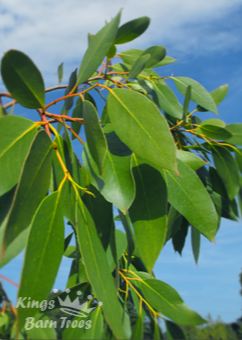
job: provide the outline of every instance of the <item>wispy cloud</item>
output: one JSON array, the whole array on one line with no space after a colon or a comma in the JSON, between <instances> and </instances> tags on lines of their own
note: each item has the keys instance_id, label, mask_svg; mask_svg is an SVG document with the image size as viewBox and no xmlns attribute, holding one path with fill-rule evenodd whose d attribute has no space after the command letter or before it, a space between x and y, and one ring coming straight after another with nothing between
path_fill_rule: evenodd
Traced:
<instances>
[{"instance_id":1,"label":"wispy cloud","mask_svg":"<svg viewBox=\"0 0 242 340\"><path fill-rule=\"evenodd\" d=\"M123 7L123 22L138 16L147 15L151 17L152 23L148 32L132 46L147 45L151 43L161 43L167 45L172 52L193 53L197 54L212 51L218 51L228 48L238 48L238 41L241 35L240 28L236 16L242 4L242 0L214 0L210 2L202 0L172 0L151 0L147 1L129 0L93 0L88 2L80 0L65 0L61 1L55 0L50 1L42 0L35 2L31 0L1 0L0 5L0 37L1 43L0 50L1 54L9 48L18 48L30 54L45 73L54 73L53 68L63 60L68 64L78 64L86 47L86 36L89 31L94 32L116 13L119 9ZM233 17L233 27L223 24Z\"/></svg>"}]
</instances>

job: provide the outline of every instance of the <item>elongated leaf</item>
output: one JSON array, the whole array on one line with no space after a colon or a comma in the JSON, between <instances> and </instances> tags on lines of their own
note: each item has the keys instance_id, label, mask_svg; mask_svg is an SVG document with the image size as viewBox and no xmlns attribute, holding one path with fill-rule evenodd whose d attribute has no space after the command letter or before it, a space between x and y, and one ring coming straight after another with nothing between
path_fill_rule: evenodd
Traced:
<instances>
[{"instance_id":1,"label":"elongated leaf","mask_svg":"<svg viewBox=\"0 0 242 340\"><path fill-rule=\"evenodd\" d=\"M75 213L76 217L76 225L75 225L78 241L83 259L85 264L86 271L88 278L99 301L103 302L103 310L106 321L117 339L130 338L130 325L127 316L122 310L121 306L118 301L113 279L111 275L107 260L106 255L99 239L92 219L88 211L78 195L76 199Z\"/></svg>"},{"instance_id":2,"label":"elongated leaf","mask_svg":"<svg viewBox=\"0 0 242 340\"><path fill-rule=\"evenodd\" d=\"M19 255L26 245L29 232L29 228L27 228L17 236L6 250L4 254L4 257L0 256L0 268L3 267L18 255ZM0 229L0 245L4 244L3 243L4 237L4 229L2 226Z\"/></svg>"},{"instance_id":3,"label":"elongated leaf","mask_svg":"<svg viewBox=\"0 0 242 340\"><path fill-rule=\"evenodd\" d=\"M187 235L188 231L188 225L189 223L185 220L187 219L182 218L180 223L177 225L176 226L175 230L173 230L172 237L172 244L175 251L182 255L183 248L184 248Z\"/></svg>"},{"instance_id":4,"label":"elongated leaf","mask_svg":"<svg viewBox=\"0 0 242 340\"><path fill-rule=\"evenodd\" d=\"M21 117L13 116L8 116L0 118L0 185L0 196L10 190L17 182L19 178L19 174L23 165L26 156L30 147L32 141L37 132L37 127L29 120Z\"/></svg>"},{"instance_id":5,"label":"elongated leaf","mask_svg":"<svg viewBox=\"0 0 242 340\"><path fill-rule=\"evenodd\" d=\"M19 291L19 298L28 297L34 300L41 301L47 298L53 286L58 269L60 264L64 249L64 221L61 203L61 191L52 194L44 199L38 209L33 219L27 246ZM18 315L20 326L22 326L27 316L34 316L38 309L26 308L21 308L21 305L18 309Z\"/></svg>"},{"instance_id":6,"label":"elongated leaf","mask_svg":"<svg viewBox=\"0 0 242 340\"><path fill-rule=\"evenodd\" d=\"M107 250L107 256L109 264L110 270L112 271L114 270L116 265L117 265L117 262L125 252L127 248L127 241L126 234L123 232L117 229L115 231L115 246L116 254L112 254L112 252L111 245Z\"/></svg>"},{"instance_id":7,"label":"elongated leaf","mask_svg":"<svg viewBox=\"0 0 242 340\"><path fill-rule=\"evenodd\" d=\"M74 94L75 93L76 93L75 85L77 81L77 69L76 69L70 74L69 81L68 85L65 91L65 95L68 95L72 90ZM66 99L64 103L64 111L63 113L67 113L65 111L69 111L72 107L74 102L74 98L72 97L70 97Z\"/></svg>"},{"instance_id":8,"label":"elongated leaf","mask_svg":"<svg viewBox=\"0 0 242 340\"><path fill-rule=\"evenodd\" d=\"M217 106L218 105L224 100L224 98L227 96L228 92L228 88L229 90L228 84L224 84L211 91L210 93L214 100Z\"/></svg>"},{"instance_id":9,"label":"elongated leaf","mask_svg":"<svg viewBox=\"0 0 242 340\"><path fill-rule=\"evenodd\" d=\"M216 233L218 225L218 217L213 203L207 191L197 175L190 167L179 161L178 164L179 175L177 176L168 171L164 172L165 179L167 183L168 191L168 199L173 207L186 218L192 226L196 228L209 239L212 240Z\"/></svg>"},{"instance_id":10,"label":"elongated leaf","mask_svg":"<svg viewBox=\"0 0 242 340\"><path fill-rule=\"evenodd\" d=\"M166 326L167 336L167 340L187 340L187 339L181 327L180 327L176 324L168 320L165 321Z\"/></svg>"},{"instance_id":11,"label":"elongated leaf","mask_svg":"<svg viewBox=\"0 0 242 340\"><path fill-rule=\"evenodd\" d=\"M182 150L177 150L177 159L178 159L184 163L189 166L194 170L197 170L205 165L208 162L206 162L195 154L194 153Z\"/></svg>"},{"instance_id":12,"label":"elongated leaf","mask_svg":"<svg viewBox=\"0 0 242 340\"><path fill-rule=\"evenodd\" d=\"M175 118L180 119L182 118L182 107L179 102L173 91L168 87L164 81L159 81L157 82L153 82L154 86L154 89L160 109L161 109L166 113Z\"/></svg>"},{"instance_id":13,"label":"elongated leaf","mask_svg":"<svg viewBox=\"0 0 242 340\"><path fill-rule=\"evenodd\" d=\"M144 54L139 57L136 63L135 62L129 74L129 78L133 78L137 77L138 74L142 72L145 67L148 60L150 59L151 55L149 54Z\"/></svg>"},{"instance_id":14,"label":"elongated leaf","mask_svg":"<svg viewBox=\"0 0 242 340\"><path fill-rule=\"evenodd\" d=\"M117 44L121 44L129 42L135 39L144 33L148 27L150 23L150 19L148 17L144 16L145 17L140 17L136 19L130 21L122 25L118 30L115 42Z\"/></svg>"},{"instance_id":15,"label":"elongated leaf","mask_svg":"<svg viewBox=\"0 0 242 340\"><path fill-rule=\"evenodd\" d=\"M82 100L78 100L73 110L72 115L73 118L83 118L83 102ZM81 122L77 122L73 121L71 124L72 129L78 134L79 134L82 126L83 125L79 123ZM74 139L76 138L73 134L72 137L72 139Z\"/></svg>"},{"instance_id":16,"label":"elongated leaf","mask_svg":"<svg viewBox=\"0 0 242 340\"><path fill-rule=\"evenodd\" d=\"M232 135L228 130L222 127L217 126L208 124L203 124L199 126L196 131L199 133L201 133L210 138L216 139L219 140L225 140L229 139Z\"/></svg>"},{"instance_id":17,"label":"elongated leaf","mask_svg":"<svg viewBox=\"0 0 242 340\"><path fill-rule=\"evenodd\" d=\"M45 92L44 83L40 72L32 61L28 56L21 52L16 50L9 50L4 56L1 63L1 72L3 80L8 90L17 101L22 105L26 107L34 109L39 108L44 106L45 98Z\"/></svg>"},{"instance_id":18,"label":"elongated leaf","mask_svg":"<svg viewBox=\"0 0 242 340\"><path fill-rule=\"evenodd\" d=\"M95 169L95 165L88 150L86 148L86 153L84 161L86 167L91 171L92 177L92 184L98 188L107 201L113 203L116 207L122 211L126 211L131 205L134 199L135 193L135 186L133 177L131 171L131 160L130 156L123 156L121 157L108 152L104 162L103 173L101 178L97 176L98 171Z\"/></svg>"},{"instance_id":19,"label":"elongated leaf","mask_svg":"<svg viewBox=\"0 0 242 340\"><path fill-rule=\"evenodd\" d=\"M40 131L36 137L32 145L21 174L19 183L17 187L11 208L4 222L4 226L5 232L3 250L10 245L21 232L28 227L36 209L43 198L47 193L49 187L52 151L53 149L49 138L44 131Z\"/></svg>"},{"instance_id":20,"label":"elongated leaf","mask_svg":"<svg viewBox=\"0 0 242 340\"><path fill-rule=\"evenodd\" d=\"M58 82L61 83L63 79L64 70L63 69L64 65L62 62L58 67L57 71L58 75Z\"/></svg>"},{"instance_id":21,"label":"elongated leaf","mask_svg":"<svg viewBox=\"0 0 242 340\"><path fill-rule=\"evenodd\" d=\"M225 149L220 148L216 148L213 152L213 156L216 168L218 173L224 184L228 194L230 200L233 200L238 193L239 191L240 185L240 181L239 168L237 163L233 156L232 156L230 152Z\"/></svg>"},{"instance_id":22,"label":"elongated leaf","mask_svg":"<svg viewBox=\"0 0 242 340\"><path fill-rule=\"evenodd\" d=\"M120 19L120 12L116 17L102 28L99 32L90 39L88 48L84 55L79 71L78 76L77 83L79 84L84 82L95 72L102 61L109 51L114 42L116 38L119 23Z\"/></svg>"},{"instance_id":23,"label":"elongated leaf","mask_svg":"<svg viewBox=\"0 0 242 340\"><path fill-rule=\"evenodd\" d=\"M85 203L95 223L98 234L102 242L104 248L107 248L110 240L110 237L113 231L114 227L113 219L112 204L106 201L103 196L99 192L99 191L92 187L90 187L89 190L94 193L95 197L93 197L87 194L83 196L84 203Z\"/></svg>"},{"instance_id":24,"label":"elongated leaf","mask_svg":"<svg viewBox=\"0 0 242 340\"><path fill-rule=\"evenodd\" d=\"M87 141L88 147L93 159L96 163L100 173L102 174L104 161L108 151L107 146L107 142L99 121L97 112L95 107L88 101L83 101L83 115L85 122L85 130Z\"/></svg>"},{"instance_id":25,"label":"elongated leaf","mask_svg":"<svg viewBox=\"0 0 242 340\"><path fill-rule=\"evenodd\" d=\"M104 325L102 312L102 308L98 306L91 314L89 319L85 321L85 325L82 327L70 327L65 329L63 333L63 340L72 340L76 339L81 340L88 340L92 339L93 340L97 340L102 338L104 339L105 338L104 331ZM80 322L80 326L82 323L83 325L83 319L81 323L81 319L77 318L73 320L73 324L75 324L74 321L76 321L76 323Z\"/></svg>"},{"instance_id":26,"label":"elongated leaf","mask_svg":"<svg viewBox=\"0 0 242 340\"><path fill-rule=\"evenodd\" d=\"M116 133L123 142L138 156L147 162L158 169L166 168L164 169L176 170L175 149L174 141L170 132L166 121L157 108L149 99L138 93L124 89L115 89L110 92L108 99L107 109L111 122Z\"/></svg>"},{"instance_id":27,"label":"elongated leaf","mask_svg":"<svg viewBox=\"0 0 242 340\"><path fill-rule=\"evenodd\" d=\"M155 279L149 278L144 277L141 272L137 274L142 277L142 281L135 281L135 285L137 285L141 290L145 298L151 305L155 309L175 322L182 325L198 325L204 323L205 321L200 315L193 311L188 308L184 303L182 299L176 291L176 290L164 282Z\"/></svg>"},{"instance_id":28,"label":"elongated leaf","mask_svg":"<svg viewBox=\"0 0 242 340\"><path fill-rule=\"evenodd\" d=\"M242 145L242 123L238 123L236 124L229 124L227 125L227 129L232 135L233 136L226 141L232 144L238 145Z\"/></svg>"},{"instance_id":29,"label":"elongated leaf","mask_svg":"<svg viewBox=\"0 0 242 340\"><path fill-rule=\"evenodd\" d=\"M191 237L192 245L193 255L196 263L198 262L200 250L200 244L201 236L199 232L194 228L192 228L191 233Z\"/></svg>"},{"instance_id":30,"label":"elongated leaf","mask_svg":"<svg viewBox=\"0 0 242 340\"><path fill-rule=\"evenodd\" d=\"M172 77L170 78L174 81L177 88L183 95L185 95L187 87L191 85L191 99L196 103L207 110L212 112L217 113L217 109L216 104L213 98L209 92L200 84L196 81L190 78L186 77Z\"/></svg>"},{"instance_id":31,"label":"elongated leaf","mask_svg":"<svg viewBox=\"0 0 242 340\"><path fill-rule=\"evenodd\" d=\"M159 255L166 238L167 228L167 195L166 184L158 171L148 165L144 164L138 165L136 161L133 170L136 183L136 197L130 209L130 216L133 223L137 250L138 254L141 258L149 271L152 271L154 265Z\"/></svg>"}]
</instances>

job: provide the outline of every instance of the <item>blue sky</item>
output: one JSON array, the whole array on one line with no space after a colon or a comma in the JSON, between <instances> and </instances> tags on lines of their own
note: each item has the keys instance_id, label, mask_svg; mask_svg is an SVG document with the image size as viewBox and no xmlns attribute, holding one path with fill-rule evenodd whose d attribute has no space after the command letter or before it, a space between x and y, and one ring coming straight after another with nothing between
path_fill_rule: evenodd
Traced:
<instances>
[{"instance_id":1,"label":"blue sky","mask_svg":"<svg viewBox=\"0 0 242 340\"><path fill-rule=\"evenodd\" d=\"M129 47L141 48L154 44L162 44L166 46L169 54L177 58L177 63L162 70L165 74L185 75L197 79L210 90L223 83L228 83L230 88L228 97L220 107L220 116L228 122L242 122L242 116L242 0L214 0L210 2L202 0L172 0L150 0L145 2L136 0L122 1L97 0L91 1L65 0L61 2L55 0L49 1L41 0L33 4L32 0L2 0L0 7L0 55L10 48L18 48L29 54L38 65L47 79L47 85L53 85L56 81L56 67L62 60L65 64L66 76L74 67L78 66L86 46L86 32L95 32L103 23L117 12L119 8L123 8L123 21L143 15L151 16L152 22L149 30L143 37L126 46ZM210 243L203 239L200 263L195 266L191 253L189 239L182 257L174 253L170 244L165 247L156 265L156 273L158 277L172 285L180 292L186 303L205 316L209 313L215 318L219 316L226 321L233 321L241 315L241 299L239 295L239 273L242 268L242 229L241 221L237 223L224 220L215 243ZM22 256L2 269L1 273L18 282ZM64 262L55 288L63 287L68 269L68 263ZM16 289L5 283L3 284L12 298L16 295Z\"/></svg>"}]
</instances>

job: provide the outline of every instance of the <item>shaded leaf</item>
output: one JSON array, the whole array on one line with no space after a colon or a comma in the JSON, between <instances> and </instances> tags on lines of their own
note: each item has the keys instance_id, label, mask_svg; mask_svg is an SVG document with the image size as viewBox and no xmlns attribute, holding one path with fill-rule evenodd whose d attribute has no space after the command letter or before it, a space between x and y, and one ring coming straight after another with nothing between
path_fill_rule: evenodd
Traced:
<instances>
[{"instance_id":1,"label":"shaded leaf","mask_svg":"<svg viewBox=\"0 0 242 340\"><path fill-rule=\"evenodd\" d=\"M118 301L113 279L110 273L110 271L105 253L98 236L92 219L88 211L78 195L76 198L75 214L76 218L75 223L75 227L77 234L78 241L85 266L87 276L99 301L103 302L103 310L105 318L109 326L117 339L129 338L130 334L130 328L129 321L122 309Z\"/></svg>"},{"instance_id":2,"label":"shaded leaf","mask_svg":"<svg viewBox=\"0 0 242 340\"><path fill-rule=\"evenodd\" d=\"M200 244L201 236L199 232L194 228L192 228L191 231L191 235L192 249L194 258L196 263L198 262L200 250Z\"/></svg>"},{"instance_id":3,"label":"shaded leaf","mask_svg":"<svg viewBox=\"0 0 242 340\"><path fill-rule=\"evenodd\" d=\"M135 166L133 169L136 185L136 197L130 209L130 217L134 227L135 242L138 254L141 258L149 271L151 271L159 255L166 238L167 228L167 192L165 183L159 172L150 166L145 164L138 165L137 161L133 161Z\"/></svg>"},{"instance_id":4,"label":"shaded leaf","mask_svg":"<svg viewBox=\"0 0 242 340\"><path fill-rule=\"evenodd\" d=\"M224 184L228 194L230 200L234 199L237 194L238 194L240 186L240 180L239 169L238 165L236 161L232 155L228 150L220 148L214 148L213 151L213 157L216 168L218 173Z\"/></svg>"},{"instance_id":5,"label":"shaded leaf","mask_svg":"<svg viewBox=\"0 0 242 340\"><path fill-rule=\"evenodd\" d=\"M64 65L62 62L58 67L57 71L58 75L58 82L61 83L63 79L63 72L64 74L63 69Z\"/></svg>"},{"instance_id":6,"label":"shaded leaf","mask_svg":"<svg viewBox=\"0 0 242 340\"><path fill-rule=\"evenodd\" d=\"M150 23L150 19L148 17L144 16L145 17L140 17L136 19L130 21L122 25L118 30L115 42L117 44L121 44L129 42L135 39L144 33L148 27Z\"/></svg>"},{"instance_id":7,"label":"shaded leaf","mask_svg":"<svg viewBox=\"0 0 242 340\"><path fill-rule=\"evenodd\" d=\"M44 106L45 100L45 93L44 82L41 73L29 57L23 53L19 51L15 50L9 50L4 56L1 62L1 72L4 83L9 91L13 97L15 99L22 105L29 108L36 109Z\"/></svg>"}]
</instances>

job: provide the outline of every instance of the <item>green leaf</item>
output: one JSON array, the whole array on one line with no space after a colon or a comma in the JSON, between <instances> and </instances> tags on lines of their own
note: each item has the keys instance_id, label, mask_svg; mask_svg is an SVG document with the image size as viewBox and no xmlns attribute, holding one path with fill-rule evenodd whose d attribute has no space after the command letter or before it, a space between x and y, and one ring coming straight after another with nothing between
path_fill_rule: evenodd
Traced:
<instances>
[{"instance_id":1,"label":"green leaf","mask_svg":"<svg viewBox=\"0 0 242 340\"><path fill-rule=\"evenodd\" d=\"M20 172L32 141L37 132L37 126L33 124L33 122L27 119L21 117L13 116L6 116L0 118L0 136L1 134L0 143L0 196L10 190L18 181Z\"/></svg>"},{"instance_id":2,"label":"green leaf","mask_svg":"<svg viewBox=\"0 0 242 340\"><path fill-rule=\"evenodd\" d=\"M125 156L121 157L108 152L104 162L102 177L101 178L97 176L97 170L95 170L95 164L92 160L91 156L87 149L85 149L84 158L84 163L87 168L91 172L92 178L92 184L98 189L108 202L114 203L112 204L122 211L126 211L131 205L134 199L135 193L135 189L134 180L131 171L131 160L130 156Z\"/></svg>"},{"instance_id":3,"label":"green leaf","mask_svg":"<svg viewBox=\"0 0 242 340\"><path fill-rule=\"evenodd\" d=\"M164 168L175 171L176 169L175 144L167 123L164 117L160 113L155 104L144 96L131 90L121 89L116 89L111 91L108 97L107 108L112 125L117 135L136 155L159 170Z\"/></svg>"},{"instance_id":4,"label":"green leaf","mask_svg":"<svg viewBox=\"0 0 242 340\"><path fill-rule=\"evenodd\" d=\"M165 66L173 63L176 62L176 59L172 57L168 56L165 56L165 58L159 62L159 63L155 65L156 68L159 67Z\"/></svg>"},{"instance_id":5,"label":"green leaf","mask_svg":"<svg viewBox=\"0 0 242 340\"><path fill-rule=\"evenodd\" d=\"M51 161L53 148L50 140L45 131L41 130L37 135L32 145L29 153L27 157L21 174L19 183L16 189L11 208L4 222L4 227L5 233L3 245L3 252L8 247L21 232L29 226L34 213L42 199L47 193L49 187L50 179Z\"/></svg>"},{"instance_id":6,"label":"green leaf","mask_svg":"<svg viewBox=\"0 0 242 340\"><path fill-rule=\"evenodd\" d=\"M181 327L180 327L174 323L168 320L165 321L166 326L167 336L167 340L187 340L187 339Z\"/></svg>"},{"instance_id":7,"label":"green leaf","mask_svg":"<svg viewBox=\"0 0 242 340\"><path fill-rule=\"evenodd\" d=\"M136 159L134 162L135 166L133 169L136 185L136 197L130 209L130 217L134 227L135 241L138 255L143 261L149 272L151 272L166 239L167 227L167 192L165 183L159 172L150 166L145 164L138 165Z\"/></svg>"},{"instance_id":8,"label":"green leaf","mask_svg":"<svg viewBox=\"0 0 242 340\"><path fill-rule=\"evenodd\" d=\"M182 299L176 291L176 290L164 282L151 278L147 278L140 273L138 273L142 280L143 281L134 281L135 285L136 285L141 289L142 293L151 306L161 313L175 322L181 325L196 325L203 324L205 321L200 315L193 311L188 308L184 303Z\"/></svg>"},{"instance_id":9,"label":"green leaf","mask_svg":"<svg viewBox=\"0 0 242 340\"><path fill-rule=\"evenodd\" d=\"M197 175L190 167L179 161L178 164L179 175L177 176L169 171L163 172L168 188L168 199L172 206L186 218L192 226L196 228L210 240L214 240L218 225L218 217L213 203L206 189Z\"/></svg>"},{"instance_id":10,"label":"green leaf","mask_svg":"<svg viewBox=\"0 0 242 340\"><path fill-rule=\"evenodd\" d=\"M166 54L166 49L162 46L152 46L144 51L143 54L148 54L150 55L150 59L146 62L146 68L150 68L155 66L161 61L165 58Z\"/></svg>"},{"instance_id":11,"label":"green leaf","mask_svg":"<svg viewBox=\"0 0 242 340\"><path fill-rule=\"evenodd\" d=\"M210 93L213 98L215 103L217 104L215 105L219 105L224 99L227 96L228 92L228 88L229 90L228 84L224 84L211 91Z\"/></svg>"},{"instance_id":12,"label":"green leaf","mask_svg":"<svg viewBox=\"0 0 242 340\"><path fill-rule=\"evenodd\" d=\"M216 168L219 175L223 182L229 196L230 200L233 200L238 193L239 192L240 184L240 179L239 168L237 163L235 159L229 151L225 149L219 148L214 148L213 151L213 157Z\"/></svg>"},{"instance_id":13,"label":"green leaf","mask_svg":"<svg viewBox=\"0 0 242 340\"><path fill-rule=\"evenodd\" d=\"M122 25L118 30L115 42L115 44L121 44L129 42L135 39L144 33L148 27L150 23L150 19L148 17L144 16L130 21Z\"/></svg>"},{"instance_id":14,"label":"green leaf","mask_svg":"<svg viewBox=\"0 0 242 340\"><path fill-rule=\"evenodd\" d=\"M21 251L25 248L26 245L29 232L29 228L26 229L18 235L8 247L5 251L4 256L5 257L1 257L0 255L0 268L2 268L3 267L18 255L19 255ZM0 245L3 244L4 236L4 228L2 227L0 227Z\"/></svg>"},{"instance_id":15,"label":"green leaf","mask_svg":"<svg viewBox=\"0 0 242 340\"><path fill-rule=\"evenodd\" d=\"M193 170L197 170L207 164L207 162L202 159L195 154L191 152L182 150L177 150L177 159L181 161L192 168Z\"/></svg>"},{"instance_id":16,"label":"green leaf","mask_svg":"<svg viewBox=\"0 0 242 340\"><path fill-rule=\"evenodd\" d=\"M211 138L219 140L225 140L229 139L232 135L231 134L228 130L223 127L217 126L218 125L203 122L196 130L199 133L203 134L208 137Z\"/></svg>"},{"instance_id":17,"label":"green leaf","mask_svg":"<svg viewBox=\"0 0 242 340\"><path fill-rule=\"evenodd\" d=\"M7 112L4 107L0 104L0 118L7 115Z\"/></svg>"},{"instance_id":18,"label":"green leaf","mask_svg":"<svg viewBox=\"0 0 242 340\"><path fill-rule=\"evenodd\" d=\"M154 86L154 90L157 97L158 104L160 108L161 109L166 113L175 118L180 119L182 118L182 107L179 102L173 91L171 90L163 80L159 80L161 81L153 82Z\"/></svg>"},{"instance_id":19,"label":"green leaf","mask_svg":"<svg viewBox=\"0 0 242 340\"><path fill-rule=\"evenodd\" d=\"M68 95L72 90L74 94L75 93L76 93L75 85L77 81L77 69L76 69L70 74L69 81L68 85L65 91L65 95ZM73 97L68 97L70 98L65 99L64 106L64 113L65 113L71 109L73 105L74 99Z\"/></svg>"},{"instance_id":20,"label":"green leaf","mask_svg":"<svg viewBox=\"0 0 242 340\"><path fill-rule=\"evenodd\" d=\"M191 235L192 249L194 258L196 263L198 262L200 250L200 246L201 234L194 228L192 228L191 231Z\"/></svg>"},{"instance_id":21,"label":"green leaf","mask_svg":"<svg viewBox=\"0 0 242 340\"><path fill-rule=\"evenodd\" d=\"M232 137L227 140L227 142L233 144L238 145L242 145L242 123L238 123L234 124L228 124L226 127L228 131L232 134Z\"/></svg>"},{"instance_id":22,"label":"green leaf","mask_svg":"<svg viewBox=\"0 0 242 340\"><path fill-rule=\"evenodd\" d=\"M65 328L63 332L63 336L62 339L65 340L72 340L76 339L81 340L91 340L89 339L97 340L103 338L104 340L104 325L102 311L101 307L98 306L92 313L91 311L90 317L85 321L85 325L82 326L84 327L73 327ZM72 321L80 322L80 325L84 323L82 319L78 318L76 318Z\"/></svg>"},{"instance_id":23,"label":"green leaf","mask_svg":"<svg viewBox=\"0 0 242 340\"><path fill-rule=\"evenodd\" d=\"M88 101L83 101L83 115L85 122L85 130L88 147L93 159L97 165L100 175L103 170L104 161L107 154L107 142L99 121L98 114L95 108L92 103Z\"/></svg>"},{"instance_id":24,"label":"green leaf","mask_svg":"<svg viewBox=\"0 0 242 340\"><path fill-rule=\"evenodd\" d=\"M99 191L93 187L89 187L89 189L96 197L92 197L90 194L86 194L82 197L84 202L95 223L97 231L99 236L102 241L103 247L106 249L110 241L110 237L112 233L114 228L113 217L112 204L106 201Z\"/></svg>"},{"instance_id":25,"label":"green leaf","mask_svg":"<svg viewBox=\"0 0 242 340\"><path fill-rule=\"evenodd\" d=\"M112 272L115 268L119 260L125 252L127 248L127 237L125 233L117 229L115 231L115 246L116 254L113 254L113 252L110 245L108 249L107 250L107 256L109 264L110 269Z\"/></svg>"},{"instance_id":26,"label":"green leaf","mask_svg":"<svg viewBox=\"0 0 242 340\"><path fill-rule=\"evenodd\" d=\"M191 85L191 99L196 103L207 110L212 112L217 113L217 109L216 104L212 96L211 95L201 84L194 80L190 78L186 77L170 77L174 82L178 90L184 95L186 94L187 87Z\"/></svg>"},{"instance_id":27,"label":"green leaf","mask_svg":"<svg viewBox=\"0 0 242 340\"><path fill-rule=\"evenodd\" d=\"M134 64L131 69L129 74L129 78L135 78L142 72L145 67L147 62L150 58L150 54L144 54L143 56L142 54Z\"/></svg>"},{"instance_id":28,"label":"green leaf","mask_svg":"<svg viewBox=\"0 0 242 340\"><path fill-rule=\"evenodd\" d=\"M33 62L28 56L21 52L16 50L9 50L4 56L1 63L1 72L4 83L14 99L22 105L28 108L36 109L44 106L45 100L45 91L44 82L40 72Z\"/></svg>"},{"instance_id":29,"label":"green leaf","mask_svg":"<svg viewBox=\"0 0 242 340\"><path fill-rule=\"evenodd\" d=\"M172 244L175 251L176 252L178 252L181 256L182 254L183 248L184 248L187 235L188 231L188 224L189 224L186 219L182 218L179 224L174 227L176 227L172 234ZM179 223L179 220L178 221Z\"/></svg>"},{"instance_id":30,"label":"green leaf","mask_svg":"<svg viewBox=\"0 0 242 340\"><path fill-rule=\"evenodd\" d=\"M141 55L144 51L143 50L135 49L132 49L119 53L119 55L124 62L129 65L132 65Z\"/></svg>"},{"instance_id":31,"label":"green leaf","mask_svg":"<svg viewBox=\"0 0 242 340\"><path fill-rule=\"evenodd\" d=\"M103 308L104 316L109 326L117 339L125 339L130 337L130 327L128 317L123 311L121 306L117 298L117 294L115 288L113 279L111 275L105 252L102 246L93 221L87 209L81 200L80 196L76 192L76 201L75 212L76 220L75 227L79 244L87 275L97 298L97 299L103 303Z\"/></svg>"},{"instance_id":32,"label":"green leaf","mask_svg":"<svg viewBox=\"0 0 242 340\"><path fill-rule=\"evenodd\" d=\"M63 79L63 72L64 74L63 69L64 65L62 62L58 67L57 71L58 75L58 82L61 83Z\"/></svg>"},{"instance_id":33,"label":"green leaf","mask_svg":"<svg viewBox=\"0 0 242 340\"><path fill-rule=\"evenodd\" d=\"M186 122L186 116L189 112L189 106L191 98L191 85L189 85L186 90L185 95L183 106L183 120L184 118Z\"/></svg>"},{"instance_id":34,"label":"green leaf","mask_svg":"<svg viewBox=\"0 0 242 340\"><path fill-rule=\"evenodd\" d=\"M82 100L78 100L73 110L72 115L73 118L83 118L83 102ZM78 122L72 121L71 124L72 129L79 135L82 126L83 125ZM73 134L72 137L73 141L76 138Z\"/></svg>"},{"instance_id":35,"label":"green leaf","mask_svg":"<svg viewBox=\"0 0 242 340\"><path fill-rule=\"evenodd\" d=\"M143 69L148 68L154 67L156 65L162 60L164 59L166 55L166 51L164 47L162 46L152 46L144 51L138 58L134 63L131 69L129 77L131 78L135 78Z\"/></svg>"},{"instance_id":36,"label":"green leaf","mask_svg":"<svg viewBox=\"0 0 242 340\"><path fill-rule=\"evenodd\" d=\"M18 297L28 297L34 300L41 301L47 298L53 286L63 254L64 248L64 221L61 203L61 190L46 197L41 203L33 219L27 245ZM33 316L39 309L25 308L19 307L18 312L19 323L21 327L28 316Z\"/></svg>"},{"instance_id":37,"label":"green leaf","mask_svg":"<svg viewBox=\"0 0 242 340\"><path fill-rule=\"evenodd\" d=\"M121 14L119 12L118 15L101 29L99 32L90 39L88 48L84 55L78 74L77 84L85 82L97 69L109 51L114 42L116 38L119 23Z\"/></svg>"}]
</instances>

